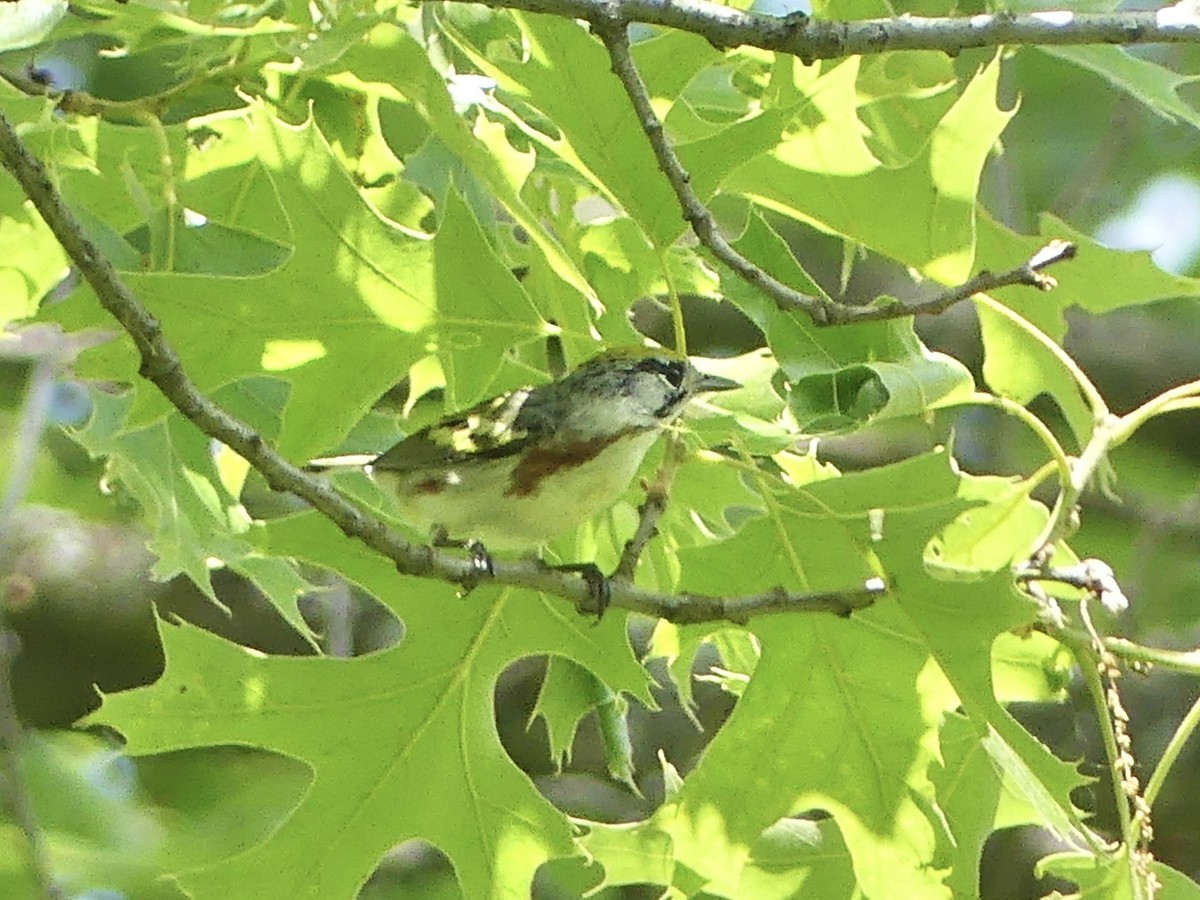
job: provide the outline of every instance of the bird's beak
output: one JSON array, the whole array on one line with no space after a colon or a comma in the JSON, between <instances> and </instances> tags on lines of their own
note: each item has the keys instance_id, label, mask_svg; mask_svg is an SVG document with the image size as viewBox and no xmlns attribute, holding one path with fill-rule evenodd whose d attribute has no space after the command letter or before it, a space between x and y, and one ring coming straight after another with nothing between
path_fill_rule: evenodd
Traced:
<instances>
[{"instance_id":1,"label":"bird's beak","mask_svg":"<svg viewBox=\"0 0 1200 900\"><path fill-rule=\"evenodd\" d=\"M727 391L742 388L741 384L733 380L719 376L699 372L695 387L695 393Z\"/></svg>"}]
</instances>

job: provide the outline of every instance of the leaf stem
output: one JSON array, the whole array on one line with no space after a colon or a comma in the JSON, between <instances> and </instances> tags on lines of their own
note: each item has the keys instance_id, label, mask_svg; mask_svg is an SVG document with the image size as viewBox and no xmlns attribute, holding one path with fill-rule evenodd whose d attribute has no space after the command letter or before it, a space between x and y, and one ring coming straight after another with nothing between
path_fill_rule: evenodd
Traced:
<instances>
[{"instance_id":1,"label":"leaf stem","mask_svg":"<svg viewBox=\"0 0 1200 900\"><path fill-rule=\"evenodd\" d=\"M1153 805L1178 757L1187 743L1200 725L1200 698L1197 698L1172 736L1146 786L1144 796L1148 804Z\"/></svg>"},{"instance_id":2,"label":"leaf stem","mask_svg":"<svg viewBox=\"0 0 1200 900\"><path fill-rule=\"evenodd\" d=\"M156 267L165 272L175 271L178 209L178 199L175 180L174 165L170 144L164 124L157 114L144 111L140 111L138 117L149 129L153 135L159 152L159 162L161 170L165 226L165 242L161 259L155 259ZM152 235L157 231L153 221L149 223Z\"/></svg>"},{"instance_id":3,"label":"leaf stem","mask_svg":"<svg viewBox=\"0 0 1200 900\"><path fill-rule=\"evenodd\" d=\"M1086 606L1080 605L1091 636L1087 637L1071 632L1062 633L1059 637L1071 650L1080 668L1095 710L1097 723L1108 764L1108 773L1121 832L1124 851L1130 858L1131 895L1139 900L1144 896L1143 884L1136 874L1137 869L1133 854L1138 842L1128 797L1123 786L1121 755L1113 725L1107 691L1100 674L1101 661L1094 647L1103 645L1086 617Z\"/></svg>"},{"instance_id":4,"label":"leaf stem","mask_svg":"<svg viewBox=\"0 0 1200 900\"><path fill-rule=\"evenodd\" d=\"M1082 454L1071 464L1071 478L1064 482L1050 519L1031 551L1031 555L1036 555L1066 535L1073 510L1091 478L1109 452L1125 443L1145 423L1158 415L1182 409L1200 408L1200 379L1165 391L1123 416L1114 416L1105 409L1105 415L1098 422ZM1080 373L1082 385L1091 383Z\"/></svg>"},{"instance_id":5,"label":"leaf stem","mask_svg":"<svg viewBox=\"0 0 1200 900\"><path fill-rule=\"evenodd\" d=\"M1158 415L1172 411L1195 408L1200 401L1200 380L1195 380L1160 393L1121 418L1120 427L1114 440L1114 447L1125 442L1135 431L1148 421Z\"/></svg>"},{"instance_id":6,"label":"leaf stem","mask_svg":"<svg viewBox=\"0 0 1200 900\"><path fill-rule=\"evenodd\" d=\"M1064 349L1037 327L1009 307L984 294L975 294L975 302L1008 321L1024 332L1035 342L1056 358L1057 362L1071 375L1083 394L1097 422L1101 421L1111 414L1100 392L1070 355Z\"/></svg>"},{"instance_id":7,"label":"leaf stem","mask_svg":"<svg viewBox=\"0 0 1200 900\"><path fill-rule=\"evenodd\" d=\"M1104 645L1116 656L1129 662L1144 663L1200 677L1200 650L1178 651L1150 647L1117 637L1107 637Z\"/></svg>"},{"instance_id":8,"label":"leaf stem","mask_svg":"<svg viewBox=\"0 0 1200 900\"><path fill-rule=\"evenodd\" d=\"M687 338L682 306L675 279L671 271L668 251L660 248L658 253L661 271L668 290L674 336L674 349L682 356L688 356Z\"/></svg>"},{"instance_id":9,"label":"leaf stem","mask_svg":"<svg viewBox=\"0 0 1200 900\"><path fill-rule=\"evenodd\" d=\"M1047 449L1051 456L1050 466L1058 470L1062 483L1069 483L1072 473L1071 462L1065 451L1052 432L1040 419L1023 406L1007 397L980 392L975 392L965 402L970 404L993 407L1010 415L1022 422L1034 433ZM1035 485L1045 478L1042 468L1036 474L1036 479L1031 476L1032 485Z\"/></svg>"}]
</instances>

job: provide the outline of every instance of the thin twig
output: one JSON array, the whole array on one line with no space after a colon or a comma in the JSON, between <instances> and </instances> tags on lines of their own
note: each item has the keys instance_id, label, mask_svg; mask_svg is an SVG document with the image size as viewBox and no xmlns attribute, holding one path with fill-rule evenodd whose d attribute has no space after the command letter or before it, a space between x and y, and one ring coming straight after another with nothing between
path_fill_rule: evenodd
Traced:
<instances>
[{"instance_id":1,"label":"thin twig","mask_svg":"<svg viewBox=\"0 0 1200 900\"><path fill-rule=\"evenodd\" d=\"M694 624L723 621L745 624L750 618L763 615L801 611L806 612L822 612L844 617L855 611L869 607L887 592L881 581L871 581L861 589L853 591L795 594L780 588L759 593L726 598L692 594L668 595L650 595L655 598L652 607L641 611L676 624ZM632 608L629 603L624 603L624 608ZM615 584L613 590L615 599L617 588Z\"/></svg>"},{"instance_id":2,"label":"thin twig","mask_svg":"<svg viewBox=\"0 0 1200 900\"><path fill-rule=\"evenodd\" d=\"M1200 697L1191 706L1163 751L1156 767L1148 781L1144 793L1145 800L1152 808L1165 782L1185 748L1200 727Z\"/></svg>"},{"instance_id":3,"label":"thin twig","mask_svg":"<svg viewBox=\"0 0 1200 900\"><path fill-rule=\"evenodd\" d=\"M1110 453L1130 439L1139 428L1154 417L1177 410L1177 404L1194 400L1200 392L1200 380L1195 380L1160 393L1125 415L1117 416L1110 414L1090 381L1080 372L1076 379L1086 395L1097 397L1091 405L1098 418L1092 434L1079 457L1072 463L1070 480L1063 483L1050 518L1030 550L1030 558L1036 562L1043 559L1057 541L1064 538L1072 531L1079 500L1098 469Z\"/></svg>"},{"instance_id":4,"label":"thin twig","mask_svg":"<svg viewBox=\"0 0 1200 900\"><path fill-rule=\"evenodd\" d=\"M66 113L85 116L98 116L114 122L144 124L147 116L160 118L175 100L200 85L211 86L237 69L241 63L237 57L197 73L181 82L166 88L159 93L127 100L116 100L100 97L81 90L65 90L18 72L0 70L0 79L28 96L43 96L55 102L56 108Z\"/></svg>"},{"instance_id":5,"label":"thin twig","mask_svg":"<svg viewBox=\"0 0 1200 900\"><path fill-rule=\"evenodd\" d=\"M208 399L186 375L179 356L164 336L157 320L148 312L116 274L108 260L86 236L39 163L20 140L6 117L0 112L0 160L16 179L105 307L129 334L141 358L140 374L155 385L182 415L208 436L225 444L260 472L273 490L297 494L344 532L392 560L402 573L464 585L479 580L473 561L439 549L406 541L378 518L368 514L325 482L287 461L256 432ZM699 595L672 595L646 590L619 580L611 585L609 605L682 623L726 620L740 623L755 615L784 612L820 612L844 615L873 604L884 588L868 586L842 593L798 594L781 589L739 597L711 597ZM559 596L586 610L595 605L591 589L584 580L533 561L497 563L491 581Z\"/></svg>"},{"instance_id":6,"label":"thin twig","mask_svg":"<svg viewBox=\"0 0 1200 900\"><path fill-rule=\"evenodd\" d=\"M683 216L704 246L747 282L765 292L781 309L804 312L820 323L827 321L835 304L827 298L809 295L796 291L779 281L736 251L722 235L712 215L690 185L690 177L671 147L661 121L653 110L650 96L632 58L625 24L605 18L593 23L593 29L605 44L611 57L613 71L621 81L635 110L641 127L649 139L659 166L674 190L683 212Z\"/></svg>"},{"instance_id":7,"label":"thin twig","mask_svg":"<svg viewBox=\"0 0 1200 900\"><path fill-rule=\"evenodd\" d=\"M645 499L639 507L639 522L634 534L625 544L613 576L617 579L631 580L641 555L648 543L657 533L657 524L667 507L670 489L683 456L683 448L680 441L671 434L667 440L666 452L654 479L645 489Z\"/></svg>"},{"instance_id":8,"label":"thin twig","mask_svg":"<svg viewBox=\"0 0 1200 900\"><path fill-rule=\"evenodd\" d=\"M1200 649L1184 650L1162 649L1139 644L1125 638L1108 636L1103 639L1104 647L1116 657L1133 666L1160 668L1193 676L1200 676ZM1090 639L1090 635L1078 629L1041 622L1034 628L1068 646L1075 646Z\"/></svg>"},{"instance_id":9,"label":"thin twig","mask_svg":"<svg viewBox=\"0 0 1200 900\"><path fill-rule=\"evenodd\" d=\"M1122 673L1115 656L1109 651L1091 619L1088 601L1080 604L1080 617L1091 640L1090 660L1095 666L1093 673L1084 669L1085 676L1094 676L1094 683L1089 677L1089 689L1102 689L1094 698L1098 714L1108 727L1101 726L1101 733L1109 760L1122 834L1131 865L1132 890L1134 898L1151 900L1160 886L1151 869L1153 858L1150 848L1153 838L1150 805L1143 795L1130 735L1128 731L1129 716L1120 697L1118 683ZM1086 660L1079 658L1081 668Z\"/></svg>"},{"instance_id":10,"label":"thin twig","mask_svg":"<svg viewBox=\"0 0 1200 900\"><path fill-rule=\"evenodd\" d=\"M1071 242L1055 239L1040 249L1024 263L1004 272L995 274L985 270L959 286L947 289L935 297L905 305L910 314L936 314L942 312L957 303L978 294L1020 284L1048 292L1057 286L1057 280L1044 273L1044 269L1056 263L1073 259L1077 255L1078 246Z\"/></svg>"},{"instance_id":11,"label":"thin twig","mask_svg":"<svg viewBox=\"0 0 1200 900\"><path fill-rule=\"evenodd\" d=\"M997 274L983 272L964 284L949 289L929 299L908 302L889 297L887 302L859 305L839 303L823 296L805 294L786 285L740 254L724 237L711 213L692 188L689 175L672 147L661 120L654 111L649 92L632 57L623 11L624 3L618 3L621 14L594 18L591 25L608 50L616 74L630 99L641 127L649 140L659 166L675 193L685 219L703 245L747 283L763 292L784 312L799 312L807 315L816 325L826 326L941 313L953 305L978 293L1013 285L1028 285L1043 290L1053 289L1056 282L1041 271L1048 266L1075 257L1076 245L1056 239L1016 268Z\"/></svg>"},{"instance_id":12,"label":"thin twig","mask_svg":"<svg viewBox=\"0 0 1200 900\"><path fill-rule=\"evenodd\" d=\"M1117 615L1128 608L1129 602L1109 565L1098 559L1085 559L1072 566L1064 568L1054 568L1044 563L1040 565L1028 563L1015 569L1014 578L1019 582L1027 585L1031 582L1055 582L1068 585L1088 592L1110 612Z\"/></svg>"},{"instance_id":13,"label":"thin twig","mask_svg":"<svg viewBox=\"0 0 1200 900\"><path fill-rule=\"evenodd\" d=\"M931 50L954 55L969 49L1024 45L1058 46L1100 44L1200 43L1200 19L1186 1L1164 9L1091 14L1062 10L1019 15L1004 12L967 16L945 17L906 16L852 21L825 21L797 14L780 17L744 11L703 0L621 0L616 4L606 0L479 0L488 7L518 9L622 27L634 22L657 25L701 35L716 47L729 48L745 45L791 54L805 62L898 51Z\"/></svg>"},{"instance_id":14,"label":"thin twig","mask_svg":"<svg viewBox=\"0 0 1200 900\"><path fill-rule=\"evenodd\" d=\"M1161 649L1138 644L1125 638L1106 637L1104 646L1116 656L1131 664L1157 667L1194 676L1200 676L1200 649L1184 650Z\"/></svg>"}]
</instances>

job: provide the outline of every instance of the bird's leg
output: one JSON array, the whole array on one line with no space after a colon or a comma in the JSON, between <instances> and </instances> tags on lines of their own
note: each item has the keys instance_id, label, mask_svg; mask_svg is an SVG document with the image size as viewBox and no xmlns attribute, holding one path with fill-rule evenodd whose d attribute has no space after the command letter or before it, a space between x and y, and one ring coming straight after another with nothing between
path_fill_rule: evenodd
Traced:
<instances>
[{"instance_id":1,"label":"bird's leg","mask_svg":"<svg viewBox=\"0 0 1200 900\"><path fill-rule=\"evenodd\" d=\"M439 524L433 526L431 534L431 543L433 547L463 549L467 550L471 560L472 571L461 585L467 593L473 590L483 578L494 576L494 564L491 556L482 542L476 539L456 539L449 536L444 526Z\"/></svg>"}]
</instances>

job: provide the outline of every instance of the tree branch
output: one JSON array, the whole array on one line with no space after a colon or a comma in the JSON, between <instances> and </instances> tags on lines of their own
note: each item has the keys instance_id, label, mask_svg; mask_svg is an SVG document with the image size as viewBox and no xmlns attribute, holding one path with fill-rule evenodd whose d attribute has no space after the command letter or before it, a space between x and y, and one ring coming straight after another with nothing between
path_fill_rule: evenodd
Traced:
<instances>
[{"instance_id":1,"label":"tree branch","mask_svg":"<svg viewBox=\"0 0 1200 900\"><path fill-rule=\"evenodd\" d=\"M935 50L954 55L969 49L1019 45L1054 45L1180 43L1200 43L1200 16L1187 0L1165 9L1092 14L1062 10L1019 15L1000 13L958 17L902 17L851 21L824 21L797 14L781 17L742 11L702 0L619 0L480 0L484 5L582 19L593 25L625 26L635 22L672 28L701 35L716 47L725 48L747 45L794 55L804 62L906 50Z\"/></svg>"},{"instance_id":2,"label":"tree branch","mask_svg":"<svg viewBox=\"0 0 1200 900\"><path fill-rule=\"evenodd\" d=\"M615 14L592 23L593 29L605 45L612 61L612 68L624 87L641 125L651 144L659 166L675 193L683 213L701 243L745 281L771 298L781 311L805 313L816 325L826 326L941 313L951 306L980 292L1018 284L1049 290L1057 285L1054 279L1042 273L1042 269L1075 256L1076 246L1066 241L1054 240L1019 267L996 275L985 271L964 284L946 290L930 299L908 302L889 298L888 302L862 305L849 305L797 291L772 276L739 253L723 236L713 216L690 185L690 177L672 148L662 123L653 109L650 94L632 58L626 24ZM624 4L614 4L622 10Z\"/></svg>"},{"instance_id":3,"label":"tree branch","mask_svg":"<svg viewBox=\"0 0 1200 900\"><path fill-rule=\"evenodd\" d=\"M107 259L87 237L40 164L21 141L6 117L0 112L0 161L14 176L103 305L130 335L141 358L140 374L155 385L176 408L203 433L227 445L261 473L273 490L297 494L347 534L392 560L401 573L464 585L479 581L473 561L427 546L413 544L337 492L331 485L288 462L256 432L204 396L185 373L179 356L164 336L158 322L122 282ZM740 623L752 616L779 612L828 612L844 615L872 604L884 591L882 584L870 584L846 593L797 594L780 589L758 594L727 598L688 594L672 595L649 591L619 579L611 585L609 605L679 623L727 620ZM490 581L560 596L585 611L595 606L587 583L576 576L547 568L537 560L497 564Z\"/></svg>"},{"instance_id":4,"label":"tree branch","mask_svg":"<svg viewBox=\"0 0 1200 900\"><path fill-rule=\"evenodd\" d=\"M593 22L593 29L606 46L612 61L612 68L628 94L640 124L649 139L659 166L673 188L685 217L702 244L743 279L771 297L781 310L804 312L820 325L830 322L836 304L826 298L804 294L794 290L772 276L737 252L721 233L712 215L690 185L690 177L672 148L661 121L653 109L649 92L632 59L626 25L617 18L603 18Z\"/></svg>"}]
</instances>

